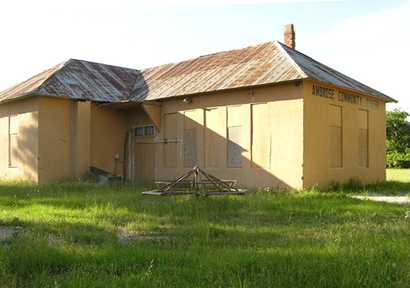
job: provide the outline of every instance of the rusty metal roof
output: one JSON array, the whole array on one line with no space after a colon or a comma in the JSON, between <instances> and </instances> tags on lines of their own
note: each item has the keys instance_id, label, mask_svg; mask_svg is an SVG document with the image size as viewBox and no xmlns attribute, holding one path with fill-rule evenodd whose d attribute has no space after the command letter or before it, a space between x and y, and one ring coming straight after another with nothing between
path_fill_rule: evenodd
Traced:
<instances>
[{"instance_id":1,"label":"rusty metal roof","mask_svg":"<svg viewBox=\"0 0 410 288\"><path fill-rule=\"evenodd\" d=\"M274 43L270 42L255 46L202 56L195 59L174 64L170 64L144 70L143 74L149 90L146 100L154 100L177 96L244 87L302 79L299 71L282 51ZM135 94L134 99L141 99L141 95Z\"/></svg>"},{"instance_id":2,"label":"rusty metal roof","mask_svg":"<svg viewBox=\"0 0 410 288\"><path fill-rule=\"evenodd\" d=\"M130 93L135 90L134 85L142 75L138 70L103 64L81 60L71 59L68 61L55 66L15 86L0 93L0 101L4 101L32 95L58 96L81 100L87 100L99 102L121 102L126 101L131 98Z\"/></svg>"},{"instance_id":3,"label":"rusty metal roof","mask_svg":"<svg viewBox=\"0 0 410 288\"><path fill-rule=\"evenodd\" d=\"M24 96L35 90L43 84L44 82L64 65L64 63L61 63L38 74L25 81L20 83L5 90L0 93L0 101L11 100Z\"/></svg>"},{"instance_id":4,"label":"rusty metal roof","mask_svg":"<svg viewBox=\"0 0 410 288\"><path fill-rule=\"evenodd\" d=\"M386 101L395 101L395 100L347 76L330 68L299 52L279 42L275 41L245 48L212 54L174 64L168 64L143 70L132 69L73 59L45 71L20 84L0 93L0 101L10 100L26 95L45 95L67 97L75 99L114 103L123 102L136 102L165 99L171 97L195 94L236 88L256 86L305 79L311 79L381 98Z\"/></svg>"},{"instance_id":5,"label":"rusty metal roof","mask_svg":"<svg viewBox=\"0 0 410 288\"><path fill-rule=\"evenodd\" d=\"M315 80L334 85L339 87L348 89L362 93L368 95L370 95L381 98L388 102L397 102L396 100L364 84L337 71L325 65L302 53L296 50L290 48L283 43L277 42L281 47L304 73L305 77Z\"/></svg>"}]
</instances>

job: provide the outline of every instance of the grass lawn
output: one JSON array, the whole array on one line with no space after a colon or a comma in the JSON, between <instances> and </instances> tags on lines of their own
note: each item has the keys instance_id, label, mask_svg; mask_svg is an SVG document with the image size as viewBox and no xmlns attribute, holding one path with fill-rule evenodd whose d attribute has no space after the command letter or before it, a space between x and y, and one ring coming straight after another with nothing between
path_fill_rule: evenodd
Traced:
<instances>
[{"instance_id":1,"label":"grass lawn","mask_svg":"<svg viewBox=\"0 0 410 288\"><path fill-rule=\"evenodd\" d=\"M410 169L388 169L386 174L387 178L388 181L392 181L405 182L410 183Z\"/></svg>"},{"instance_id":2,"label":"grass lawn","mask_svg":"<svg viewBox=\"0 0 410 288\"><path fill-rule=\"evenodd\" d=\"M410 221L405 216L410 207L350 199L345 192L255 193L244 196L198 198L190 197L150 197L139 194L144 188L125 185L100 186L93 184L53 184L37 187L22 183L0 183L0 226L22 226L21 230L13 239L0 243L0 287L235 287L408 287L410 282ZM390 182L364 189L369 190L383 187L393 192L410 187L409 171L388 171Z\"/></svg>"}]
</instances>

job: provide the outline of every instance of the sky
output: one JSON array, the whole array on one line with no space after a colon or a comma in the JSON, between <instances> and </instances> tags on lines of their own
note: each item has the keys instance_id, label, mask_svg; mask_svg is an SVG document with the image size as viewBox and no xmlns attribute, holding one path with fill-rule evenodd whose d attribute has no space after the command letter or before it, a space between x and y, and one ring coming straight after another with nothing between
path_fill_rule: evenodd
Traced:
<instances>
[{"instance_id":1,"label":"sky","mask_svg":"<svg viewBox=\"0 0 410 288\"><path fill-rule=\"evenodd\" d=\"M398 100L398 104L388 105L388 109L400 108L410 112L410 93L407 86L410 64L410 39L408 29L410 25L410 0L266 0L74 0L66 1L44 0L9 0L0 2L0 90L5 89L54 65L72 58L87 60L139 69L182 60L216 52L244 47L274 40L283 41L283 28L285 24L294 23L296 32L296 49L337 70Z\"/></svg>"}]
</instances>

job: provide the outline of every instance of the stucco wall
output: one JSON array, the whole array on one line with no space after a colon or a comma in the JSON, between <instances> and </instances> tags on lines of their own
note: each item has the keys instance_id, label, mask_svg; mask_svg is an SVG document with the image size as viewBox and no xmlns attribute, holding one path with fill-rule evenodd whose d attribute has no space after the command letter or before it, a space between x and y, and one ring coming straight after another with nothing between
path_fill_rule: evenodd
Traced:
<instances>
[{"instance_id":1,"label":"stucco wall","mask_svg":"<svg viewBox=\"0 0 410 288\"><path fill-rule=\"evenodd\" d=\"M124 143L126 139L126 134L128 130L128 126L127 113L122 110L118 110L107 107L99 106L94 103L91 106L91 116L90 120L91 124L90 135L90 151L91 166L99 168L116 175L123 175L124 148Z\"/></svg>"},{"instance_id":2,"label":"stucco wall","mask_svg":"<svg viewBox=\"0 0 410 288\"><path fill-rule=\"evenodd\" d=\"M91 165L118 175L122 175L123 148L127 126L126 115L124 111L100 107L94 103L86 102L76 102L68 100L49 97L39 97L39 148L39 161L38 170L40 183L84 176ZM119 160L115 159L118 154Z\"/></svg>"},{"instance_id":3,"label":"stucco wall","mask_svg":"<svg viewBox=\"0 0 410 288\"><path fill-rule=\"evenodd\" d=\"M277 186L302 188L303 138L303 89L301 85L293 83L267 87L193 96L190 104L179 99L164 101L161 108L162 122L155 149L156 153L155 178L158 180L174 178L188 169L188 162L184 161L184 157L192 157L192 151L184 150L184 134L187 141L196 141L195 162L201 167L221 178L238 180L239 184L249 187L272 187ZM228 168L228 149L232 149L231 153L240 150L241 159L239 160L241 168ZM262 151L253 147L256 141L261 144L267 136L269 148ZM257 159L268 157L267 163L259 163ZM230 130L228 126L236 127L240 126L239 132L234 129ZM253 127L258 127L258 132L253 136ZM215 115L208 114L207 111L216 111ZM263 117L257 117L259 113L265 113ZM240 136L232 134L240 132ZM266 155L257 155L264 152Z\"/></svg>"},{"instance_id":4,"label":"stucco wall","mask_svg":"<svg viewBox=\"0 0 410 288\"><path fill-rule=\"evenodd\" d=\"M353 179L357 179L364 183L376 182L385 180L385 141L386 137L385 132L386 127L385 120L385 103L370 97L353 93L327 85L311 82L313 81L305 81L304 88L304 186L325 186L333 182L343 183ZM334 168L330 168L329 160L331 151L329 135L329 123L333 117L329 111L329 105L336 105L342 108L342 141L343 145L342 156L342 167ZM368 111L369 147L368 160L368 168L359 166L359 109ZM334 89L336 93L333 98L327 95L325 91L323 96L312 95L313 83L321 87ZM348 94L360 96L360 101L353 103L355 101L341 101L338 92L339 90Z\"/></svg>"},{"instance_id":5,"label":"stucco wall","mask_svg":"<svg viewBox=\"0 0 410 288\"><path fill-rule=\"evenodd\" d=\"M38 181L37 167L38 145L38 117L39 113L38 98L30 98L0 105L0 179L24 179L34 181ZM18 124L17 149L13 151L16 162L15 167L9 167L9 116L17 116Z\"/></svg>"},{"instance_id":6,"label":"stucco wall","mask_svg":"<svg viewBox=\"0 0 410 288\"><path fill-rule=\"evenodd\" d=\"M71 126L72 108L72 102L66 99L62 99L47 97L39 97L39 105L40 109L39 118L39 160L38 171L40 183L59 180L66 178L72 177L72 160L71 156L72 150Z\"/></svg>"},{"instance_id":7,"label":"stucco wall","mask_svg":"<svg viewBox=\"0 0 410 288\"><path fill-rule=\"evenodd\" d=\"M86 102L76 102L68 100L49 97L40 97L39 138L39 183L84 176L92 165L117 175L122 175L123 151L125 136L127 129L126 113L121 110L117 110L105 107L101 107L94 103ZM119 159L115 160L118 154Z\"/></svg>"},{"instance_id":8,"label":"stucco wall","mask_svg":"<svg viewBox=\"0 0 410 288\"><path fill-rule=\"evenodd\" d=\"M90 161L90 102L76 102L61 98L45 97L39 97L39 161L38 170L40 183L55 181L84 176L88 172Z\"/></svg>"},{"instance_id":9,"label":"stucco wall","mask_svg":"<svg viewBox=\"0 0 410 288\"><path fill-rule=\"evenodd\" d=\"M75 138L74 142L76 146L75 147L74 155L76 155L75 159L74 168L74 173L73 171L75 177L81 177L85 175L89 170L91 158L91 105L93 105L89 102L77 102L76 115L76 120L74 124L76 128L75 131Z\"/></svg>"}]
</instances>

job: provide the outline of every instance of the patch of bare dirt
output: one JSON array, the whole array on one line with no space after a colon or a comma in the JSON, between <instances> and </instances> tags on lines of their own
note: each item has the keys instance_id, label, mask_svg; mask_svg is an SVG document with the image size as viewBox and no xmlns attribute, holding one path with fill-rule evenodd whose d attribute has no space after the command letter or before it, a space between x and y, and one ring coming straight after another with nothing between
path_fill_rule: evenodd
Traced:
<instances>
[{"instance_id":1,"label":"patch of bare dirt","mask_svg":"<svg viewBox=\"0 0 410 288\"><path fill-rule=\"evenodd\" d=\"M18 233L22 231L23 228L19 226L0 226L0 242L4 242L12 240Z\"/></svg>"},{"instance_id":2,"label":"patch of bare dirt","mask_svg":"<svg viewBox=\"0 0 410 288\"><path fill-rule=\"evenodd\" d=\"M122 244L128 244L129 242L136 241L165 241L170 239L169 236L164 235L163 233L157 232L151 232L131 231L127 230L123 229L124 230L120 230L117 234L118 241Z\"/></svg>"}]
</instances>

